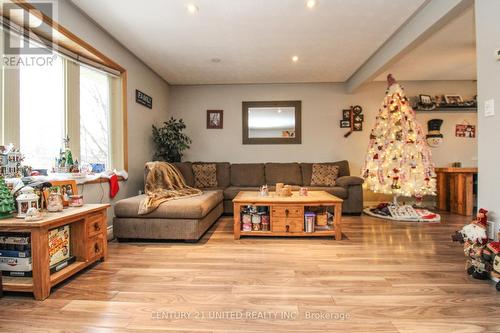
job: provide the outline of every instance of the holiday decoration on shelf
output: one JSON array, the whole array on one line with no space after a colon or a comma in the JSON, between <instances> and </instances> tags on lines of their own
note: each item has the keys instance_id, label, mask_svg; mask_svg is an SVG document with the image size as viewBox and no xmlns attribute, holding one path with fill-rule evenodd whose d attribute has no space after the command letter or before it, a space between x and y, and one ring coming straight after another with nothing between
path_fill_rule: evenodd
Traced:
<instances>
[{"instance_id":1,"label":"holiday decoration on shelf","mask_svg":"<svg viewBox=\"0 0 500 333\"><path fill-rule=\"evenodd\" d=\"M24 157L19 150L15 148L13 144L10 144L6 146L0 146L0 176L8 178L19 178L23 176L23 171L22 162L24 159Z\"/></svg>"},{"instance_id":2,"label":"holiday decoration on shelf","mask_svg":"<svg viewBox=\"0 0 500 333\"><path fill-rule=\"evenodd\" d=\"M15 209L15 205L13 197L10 191L7 186L3 177L0 177L0 219L3 219L12 217L12 213Z\"/></svg>"},{"instance_id":3,"label":"holiday decoration on shelf","mask_svg":"<svg viewBox=\"0 0 500 333\"><path fill-rule=\"evenodd\" d=\"M60 149L59 157L55 159L55 164L53 172L57 173L79 173L79 165L78 160L73 160L73 157L71 149L70 150L69 145L70 139L68 135L63 139L64 149Z\"/></svg>"},{"instance_id":4,"label":"holiday decoration on shelf","mask_svg":"<svg viewBox=\"0 0 500 333\"><path fill-rule=\"evenodd\" d=\"M362 107L358 105L354 106L351 106L350 109L346 109L342 110L342 119L340 122L340 128L349 128L349 131L343 136L346 138L351 135L353 131L362 131L363 127L364 116L362 113Z\"/></svg>"},{"instance_id":5,"label":"holiday decoration on shelf","mask_svg":"<svg viewBox=\"0 0 500 333\"><path fill-rule=\"evenodd\" d=\"M415 118L415 114L402 88L389 73L388 78L388 88L384 100L377 116L375 125L371 132L368 150L362 173L367 188L377 193L390 194L394 196L394 203L396 204L397 196L403 196L421 198L425 195L435 195L436 186L434 166L431 160L431 152L426 142L424 133L421 126Z\"/></svg>"},{"instance_id":6,"label":"holiday decoration on shelf","mask_svg":"<svg viewBox=\"0 0 500 333\"><path fill-rule=\"evenodd\" d=\"M428 121L428 133L426 136L426 140L428 145L433 148L437 147L441 145L443 141L443 136L441 132L440 131L443 121L442 119L432 119Z\"/></svg>"},{"instance_id":7,"label":"holiday decoration on shelf","mask_svg":"<svg viewBox=\"0 0 500 333\"><path fill-rule=\"evenodd\" d=\"M464 245L464 253L467 259L467 273L474 278L483 280L488 279L490 275L496 278L500 278L500 255L499 257L500 246L500 242L488 242L487 231L487 216L488 210L481 208L478 212L475 220L469 224L464 226L461 230L456 231L452 236L452 240ZM500 282L497 282L496 287L500 292Z\"/></svg>"}]
</instances>

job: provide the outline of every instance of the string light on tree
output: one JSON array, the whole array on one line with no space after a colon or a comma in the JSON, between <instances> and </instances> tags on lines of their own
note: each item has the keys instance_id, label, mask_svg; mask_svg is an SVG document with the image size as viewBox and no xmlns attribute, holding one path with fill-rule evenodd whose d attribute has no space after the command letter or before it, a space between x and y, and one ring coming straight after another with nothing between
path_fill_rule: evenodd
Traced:
<instances>
[{"instance_id":1,"label":"string light on tree","mask_svg":"<svg viewBox=\"0 0 500 333\"><path fill-rule=\"evenodd\" d=\"M389 73L387 80L389 85L384 100L377 116L375 125L371 132L368 149L362 173L365 183L365 187L377 193L390 194L394 196L394 203L397 204L397 196L416 197L418 201L425 195L435 195L436 185L434 167L432 162L430 149L426 143L425 136L421 126L416 119L415 114L402 88Z\"/></svg>"}]
</instances>

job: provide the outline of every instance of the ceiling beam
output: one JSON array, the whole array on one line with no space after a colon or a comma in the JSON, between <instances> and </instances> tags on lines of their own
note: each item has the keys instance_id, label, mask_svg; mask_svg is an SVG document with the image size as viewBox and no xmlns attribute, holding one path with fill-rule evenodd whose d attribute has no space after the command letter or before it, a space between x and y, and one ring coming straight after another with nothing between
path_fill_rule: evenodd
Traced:
<instances>
[{"instance_id":1,"label":"ceiling beam","mask_svg":"<svg viewBox=\"0 0 500 333\"><path fill-rule=\"evenodd\" d=\"M419 9L359 68L354 73L346 82L346 88L349 93L353 92L365 83L373 80L391 65L449 22L473 4L473 0L427 0Z\"/></svg>"}]
</instances>

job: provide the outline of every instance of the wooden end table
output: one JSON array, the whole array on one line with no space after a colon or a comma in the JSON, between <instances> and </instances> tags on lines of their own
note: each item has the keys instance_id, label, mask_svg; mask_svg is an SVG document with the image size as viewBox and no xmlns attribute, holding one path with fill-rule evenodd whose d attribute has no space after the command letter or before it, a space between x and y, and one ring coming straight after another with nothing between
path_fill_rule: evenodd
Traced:
<instances>
[{"instance_id":1,"label":"wooden end table","mask_svg":"<svg viewBox=\"0 0 500 333\"><path fill-rule=\"evenodd\" d=\"M478 173L478 168L460 168L451 167L447 168L434 168L437 176L437 197L438 209L462 215L469 216L473 214L474 199L473 188L473 176Z\"/></svg>"},{"instance_id":2,"label":"wooden end table","mask_svg":"<svg viewBox=\"0 0 500 333\"><path fill-rule=\"evenodd\" d=\"M293 192L291 197L281 197L272 192L266 197L260 196L259 192L255 191L240 191L233 200L234 210L234 239L238 239L242 236L295 236L299 237L324 236L334 236L336 240L342 240L342 235L341 224L342 204L343 200L324 191L309 191L307 196L300 196L298 192ZM270 217L270 231L242 231L241 215L241 207L250 205L255 206L265 206L269 207ZM329 230L319 230L312 232L305 232L304 227L304 214L306 211L306 207L333 207L333 227Z\"/></svg>"},{"instance_id":3,"label":"wooden end table","mask_svg":"<svg viewBox=\"0 0 500 333\"><path fill-rule=\"evenodd\" d=\"M3 291L32 292L36 300L43 300L49 296L52 287L99 260L105 260L107 253L107 209L110 204L85 204L84 206L66 208L63 212L53 213L47 213L44 219L34 222L27 222L21 219L12 218L0 220L0 232L16 232L29 233L31 238L32 269L33 277L3 277ZM49 230L66 225L70 225L70 254L76 257L76 261L57 272L50 275L48 234Z\"/></svg>"}]
</instances>

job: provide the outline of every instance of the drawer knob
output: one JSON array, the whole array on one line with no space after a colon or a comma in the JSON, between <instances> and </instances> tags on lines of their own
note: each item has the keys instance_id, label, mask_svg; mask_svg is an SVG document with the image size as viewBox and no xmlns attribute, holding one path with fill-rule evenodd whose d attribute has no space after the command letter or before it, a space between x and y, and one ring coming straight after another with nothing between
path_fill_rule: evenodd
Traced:
<instances>
[{"instance_id":1,"label":"drawer knob","mask_svg":"<svg viewBox=\"0 0 500 333\"><path fill-rule=\"evenodd\" d=\"M94 226L95 231L100 231L100 225L97 221L96 223L95 221Z\"/></svg>"},{"instance_id":2,"label":"drawer knob","mask_svg":"<svg viewBox=\"0 0 500 333\"><path fill-rule=\"evenodd\" d=\"M289 214L289 209L285 209L285 215L288 216Z\"/></svg>"},{"instance_id":3,"label":"drawer knob","mask_svg":"<svg viewBox=\"0 0 500 333\"><path fill-rule=\"evenodd\" d=\"M94 245L94 249L95 253L99 253L100 252L100 248L98 243L95 243Z\"/></svg>"},{"instance_id":4,"label":"drawer knob","mask_svg":"<svg viewBox=\"0 0 500 333\"><path fill-rule=\"evenodd\" d=\"M286 232L288 233L290 230L290 226L288 225L286 225Z\"/></svg>"}]
</instances>

